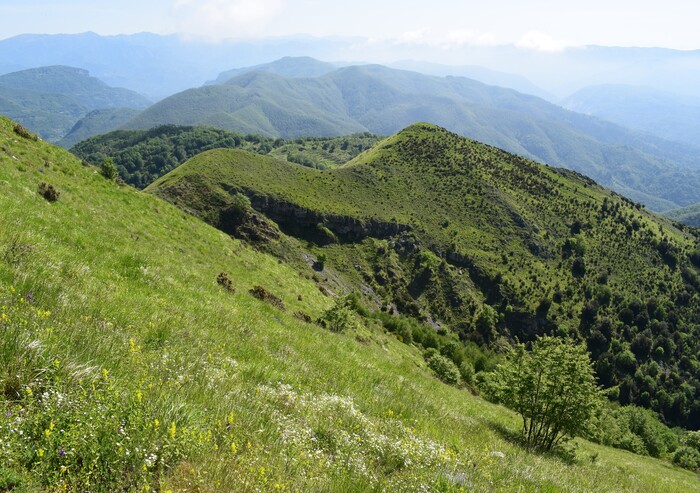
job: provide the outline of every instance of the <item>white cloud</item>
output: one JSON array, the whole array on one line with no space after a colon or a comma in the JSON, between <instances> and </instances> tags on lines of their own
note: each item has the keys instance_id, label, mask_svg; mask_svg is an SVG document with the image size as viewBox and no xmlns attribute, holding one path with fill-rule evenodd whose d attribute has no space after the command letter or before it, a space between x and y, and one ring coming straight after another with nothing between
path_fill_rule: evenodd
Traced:
<instances>
[{"instance_id":1,"label":"white cloud","mask_svg":"<svg viewBox=\"0 0 700 493\"><path fill-rule=\"evenodd\" d=\"M278 15L282 9L283 0L174 0L174 11L181 31L212 38L243 37L260 34L267 23Z\"/></svg>"},{"instance_id":2,"label":"white cloud","mask_svg":"<svg viewBox=\"0 0 700 493\"><path fill-rule=\"evenodd\" d=\"M429 30L425 28L413 31L406 32L399 36L398 41L399 43L416 44L422 44L426 43L428 38Z\"/></svg>"},{"instance_id":3,"label":"white cloud","mask_svg":"<svg viewBox=\"0 0 700 493\"><path fill-rule=\"evenodd\" d=\"M448 33L446 40L441 44L446 48L459 48L465 46L493 46L499 43L498 42L495 35L487 32L479 32L468 30L459 30Z\"/></svg>"},{"instance_id":4,"label":"white cloud","mask_svg":"<svg viewBox=\"0 0 700 493\"><path fill-rule=\"evenodd\" d=\"M429 29L425 28L417 30L406 32L402 34L397 38L392 40L386 40L395 45L410 45L435 48L448 50L461 48L465 46L493 46L498 44L496 38L493 34L468 30L460 30L437 34Z\"/></svg>"},{"instance_id":5,"label":"white cloud","mask_svg":"<svg viewBox=\"0 0 700 493\"><path fill-rule=\"evenodd\" d=\"M518 40L514 45L519 48L545 52L560 52L573 44L564 40L557 40L545 33L538 31L529 31Z\"/></svg>"}]
</instances>

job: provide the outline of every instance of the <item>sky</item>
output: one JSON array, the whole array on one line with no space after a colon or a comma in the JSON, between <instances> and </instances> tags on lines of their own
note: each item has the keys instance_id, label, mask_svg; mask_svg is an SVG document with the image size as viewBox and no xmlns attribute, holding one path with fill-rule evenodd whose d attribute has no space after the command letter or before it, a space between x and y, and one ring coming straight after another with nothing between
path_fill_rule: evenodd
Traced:
<instances>
[{"instance_id":1,"label":"sky","mask_svg":"<svg viewBox=\"0 0 700 493\"><path fill-rule=\"evenodd\" d=\"M163 34L180 33L216 40L228 38L245 39L303 34L322 37L328 36L357 37L372 40L421 45L448 50L469 45L498 45L511 44L524 48L555 52L569 46L589 45L662 47L688 50L700 48L700 31L696 27L700 14L700 3L687 0L592 0L580 1L558 0L340 0L74 0L70 1L26 0L0 0L0 39L24 33L54 34L92 31L102 35L147 32Z\"/></svg>"}]
</instances>

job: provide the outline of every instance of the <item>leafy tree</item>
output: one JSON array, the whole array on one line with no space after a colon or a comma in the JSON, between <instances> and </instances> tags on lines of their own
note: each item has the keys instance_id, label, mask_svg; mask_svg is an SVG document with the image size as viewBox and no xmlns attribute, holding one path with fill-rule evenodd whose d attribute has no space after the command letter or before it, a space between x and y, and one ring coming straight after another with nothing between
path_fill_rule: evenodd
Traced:
<instances>
[{"instance_id":1,"label":"leafy tree","mask_svg":"<svg viewBox=\"0 0 700 493\"><path fill-rule=\"evenodd\" d=\"M599 394L590 360L585 348L580 345L575 346L564 340L546 335L535 341L529 353L522 343L511 349L505 362L498 366L491 382L491 392L495 398L520 414L523 421L523 437L528 448L550 450L565 440L585 431L599 403Z\"/></svg>"}]
</instances>

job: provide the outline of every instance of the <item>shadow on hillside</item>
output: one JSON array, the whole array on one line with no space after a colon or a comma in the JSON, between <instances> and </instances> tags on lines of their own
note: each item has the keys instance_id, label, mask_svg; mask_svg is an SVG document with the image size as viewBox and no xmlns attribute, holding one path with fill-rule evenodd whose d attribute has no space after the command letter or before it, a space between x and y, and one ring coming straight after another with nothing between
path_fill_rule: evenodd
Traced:
<instances>
[{"instance_id":1,"label":"shadow on hillside","mask_svg":"<svg viewBox=\"0 0 700 493\"><path fill-rule=\"evenodd\" d=\"M576 451L577 447L575 443L568 443L558 446L551 450L537 449L529 449L522 435L521 430L515 431L506 427L501 423L491 420L487 422L487 426L499 435L505 440L521 448L529 453L537 454L552 459L557 459L569 465L573 465L576 461Z\"/></svg>"}]
</instances>

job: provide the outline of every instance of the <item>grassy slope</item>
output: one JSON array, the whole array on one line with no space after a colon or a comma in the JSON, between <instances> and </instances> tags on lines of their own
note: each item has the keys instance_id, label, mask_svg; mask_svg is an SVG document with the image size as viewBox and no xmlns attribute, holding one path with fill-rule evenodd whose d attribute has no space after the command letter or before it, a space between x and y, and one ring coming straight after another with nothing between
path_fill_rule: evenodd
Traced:
<instances>
[{"instance_id":1,"label":"grassy slope","mask_svg":"<svg viewBox=\"0 0 700 493\"><path fill-rule=\"evenodd\" d=\"M316 315L331 302L321 296L313 283L270 257L259 254L154 197L111 184L61 149L17 138L6 119L0 122L0 223L0 274L3 329L35 342L21 348L41 354L20 361L22 397L0 402L15 424L40 413L41 401L23 389L34 388L34 394L60 389L64 406L48 419L59 423L60 433L40 433L35 442L23 445L35 473L16 462L2 461L4 478L12 471L18 491L39 489L39 483L52 481L50 489L61 490L61 481L83 490L71 447L61 457L56 448L75 436L76 443L91 442L75 425L82 412L94 412L108 391L117 395L112 413L125 413L132 420L104 430L98 439L107 442L125 429L157 434L158 424L138 429L138 417L145 413L163 423L162 443L182 452L160 474L145 466L142 480L164 491L403 491L427 484L440 491L654 491L695 491L697 476L660 462L581 442L578 462L568 465L558 459L528 454L504 439L498 429L515 430L520 425L513 414L462 391L443 385L428 375L417 352L386 335L367 328L345 335L335 335L290 316L297 308ZM289 308L283 313L247 295L246 289L260 283L283 299ZM59 202L49 204L35 192L39 181L55 184L62 192ZM214 279L221 270L230 273L238 290L233 295L217 287ZM69 404L91 383L97 401L90 400L78 412ZM97 492L111 478L96 477L90 489ZM95 449L90 454L118 454L118 448ZM72 467L59 474L60 461L71 461ZM125 468L117 479L124 480L136 472ZM0 431L7 440L8 424L0 422ZM0 448L0 453L12 456L14 449ZM93 415L96 421L109 420L108 415ZM21 405L28 409L29 417L19 412Z\"/></svg>"}]
</instances>

